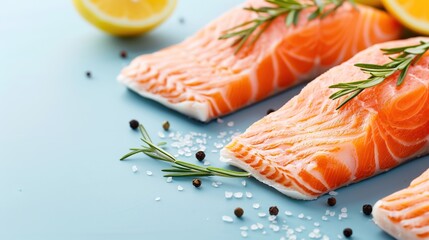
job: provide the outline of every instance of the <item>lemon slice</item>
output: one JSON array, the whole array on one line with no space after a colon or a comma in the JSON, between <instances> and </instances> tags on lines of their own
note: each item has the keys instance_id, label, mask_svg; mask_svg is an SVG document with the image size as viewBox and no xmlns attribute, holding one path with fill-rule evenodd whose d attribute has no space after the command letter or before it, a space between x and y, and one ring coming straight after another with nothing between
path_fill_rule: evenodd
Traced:
<instances>
[{"instance_id":1,"label":"lemon slice","mask_svg":"<svg viewBox=\"0 0 429 240\"><path fill-rule=\"evenodd\" d=\"M356 3L358 3L371 6L378 7L382 6L381 0L355 0Z\"/></svg>"},{"instance_id":2,"label":"lemon slice","mask_svg":"<svg viewBox=\"0 0 429 240\"><path fill-rule=\"evenodd\" d=\"M100 29L111 34L118 36L132 36L139 35L148 31L157 26L169 17L173 11L176 5L177 0L73 0L75 6L80 14L88 21Z\"/></svg>"},{"instance_id":3,"label":"lemon slice","mask_svg":"<svg viewBox=\"0 0 429 240\"><path fill-rule=\"evenodd\" d=\"M385 7L390 13L404 25L412 30L421 34L429 35L429 19L428 0L382 0Z\"/></svg>"}]
</instances>

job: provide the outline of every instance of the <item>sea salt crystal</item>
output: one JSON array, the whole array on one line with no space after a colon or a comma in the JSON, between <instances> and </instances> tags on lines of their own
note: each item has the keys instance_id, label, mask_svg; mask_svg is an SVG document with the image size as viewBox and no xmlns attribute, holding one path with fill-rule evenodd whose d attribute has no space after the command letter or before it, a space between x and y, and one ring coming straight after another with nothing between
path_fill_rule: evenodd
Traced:
<instances>
[{"instance_id":1,"label":"sea salt crystal","mask_svg":"<svg viewBox=\"0 0 429 240\"><path fill-rule=\"evenodd\" d=\"M225 198L227 199L231 199L233 195L233 193L231 192L225 191Z\"/></svg>"},{"instance_id":2,"label":"sea salt crystal","mask_svg":"<svg viewBox=\"0 0 429 240\"><path fill-rule=\"evenodd\" d=\"M269 228L273 230L274 232L278 232L280 229L280 227L278 225L270 224Z\"/></svg>"},{"instance_id":3,"label":"sea salt crystal","mask_svg":"<svg viewBox=\"0 0 429 240\"><path fill-rule=\"evenodd\" d=\"M245 188L247 184L248 183L244 180L242 180L241 183Z\"/></svg>"},{"instance_id":4,"label":"sea salt crystal","mask_svg":"<svg viewBox=\"0 0 429 240\"><path fill-rule=\"evenodd\" d=\"M258 216L261 217L261 218L266 216L267 214L263 212L258 213Z\"/></svg>"},{"instance_id":5,"label":"sea salt crystal","mask_svg":"<svg viewBox=\"0 0 429 240\"><path fill-rule=\"evenodd\" d=\"M328 219L326 216L322 216L322 220L325 221L329 220Z\"/></svg>"},{"instance_id":6,"label":"sea salt crystal","mask_svg":"<svg viewBox=\"0 0 429 240\"><path fill-rule=\"evenodd\" d=\"M260 204L259 203L255 203L251 206L255 209L259 209L260 208Z\"/></svg>"},{"instance_id":7,"label":"sea salt crystal","mask_svg":"<svg viewBox=\"0 0 429 240\"><path fill-rule=\"evenodd\" d=\"M184 155L187 157L193 156L192 155L192 153L188 152L187 151Z\"/></svg>"},{"instance_id":8,"label":"sea salt crystal","mask_svg":"<svg viewBox=\"0 0 429 240\"><path fill-rule=\"evenodd\" d=\"M334 191L330 191L329 194L330 196L334 196L338 195L338 193Z\"/></svg>"},{"instance_id":9,"label":"sea salt crystal","mask_svg":"<svg viewBox=\"0 0 429 240\"><path fill-rule=\"evenodd\" d=\"M152 176L154 174L152 172L148 170L147 172L146 170L146 174L149 176Z\"/></svg>"},{"instance_id":10,"label":"sea salt crystal","mask_svg":"<svg viewBox=\"0 0 429 240\"><path fill-rule=\"evenodd\" d=\"M246 231L249 229L247 226L243 226L239 228L241 229L239 230Z\"/></svg>"},{"instance_id":11,"label":"sea salt crystal","mask_svg":"<svg viewBox=\"0 0 429 240\"><path fill-rule=\"evenodd\" d=\"M301 212L298 216L298 218L302 219L303 217L304 219L304 214L302 213Z\"/></svg>"},{"instance_id":12,"label":"sea salt crystal","mask_svg":"<svg viewBox=\"0 0 429 240\"><path fill-rule=\"evenodd\" d=\"M220 118L217 118L217 123L221 124L221 123L225 122Z\"/></svg>"},{"instance_id":13,"label":"sea salt crystal","mask_svg":"<svg viewBox=\"0 0 429 240\"><path fill-rule=\"evenodd\" d=\"M138 172L138 169L136 165L133 165L132 168L132 172L134 173Z\"/></svg>"},{"instance_id":14,"label":"sea salt crystal","mask_svg":"<svg viewBox=\"0 0 429 240\"><path fill-rule=\"evenodd\" d=\"M165 134L162 132L158 132L158 136L161 138L165 138Z\"/></svg>"},{"instance_id":15,"label":"sea salt crystal","mask_svg":"<svg viewBox=\"0 0 429 240\"><path fill-rule=\"evenodd\" d=\"M160 197L156 197L155 200L156 201L160 201L162 199Z\"/></svg>"},{"instance_id":16,"label":"sea salt crystal","mask_svg":"<svg viewBox=\"0 0 429 240\"><path fill-rule=\"evenodd\" d=\"M256 223L256 224L259 229L263 229L264 227L264 225L260 223Z\"/></svg>"},{"instance_id":17,"label":"sea salt crystal","mask_svg":"<svg viewBox=\"0 0 429 240\"><path fill-rule=\"evenodd\" d=\"M295 231L299 233L303 231L302 230L301 228L296 228Z\"/></svg>"},{"instance_id":18,"label":"sea salt crystal","mask_svg":"<svg viewBox=\"0 0 429 240\"><path fill-rule=\"evenodd\" d=\"M216 182L212 182L211 185L216 188L220 187L219 186Z\"/></svg>"},{"instance_id":19,"label":"sea salt crystal","mask_svg":"<svg viewBox=\"0 0 429 240\"><path fill-rule=\"evenodd\" d=\"M225 223L226 222L232 223L233 222L233 218L229 216L225 216L227 215L223 216L222 215L222 219Z\"/></svg>"},{"instance_id":20,"label":"sea salt crystal","mask_svg":"<svg viewBox=\"0 0 429 240\"><path fill-rule=\"evenodd\" d=\"M292 212L288 211L286 211L283 213L287 216L292 216L293 215Z\"/></svg>"},{"instance_id":21,"label":"sea salt crystal","mask_svg":"<svg viewBox=\"0 0 429 240\"><path fill-rule=\"evenodd\" d=\"M321 226L320 225L320 223L318 222L314 222L314 224L313 225L317 227Z\"/></svg>"},{"instance_id":22,"label":"sea salt crystal","mask_svg":"<svg viewBox=\"0 0 429 240\"><path fill-rule=\"evenodd\" d=\"M307 221L308 220L312 220L312 217L310 216L306 216Z\"/></svg>"},{"instance_id":23,"label":"sea salt crystal","mask_svg":"<svg viewBox=\"0 0 429 240\"><path fill-rule=\"evenodd\" d=\"M251 230L255 230L254 231L259 229L257 224L252 224L250 227Z\"/></svg>"},{"instance_id":24,"label":"sea salt crystal","mask_svg":"<svg viewBox=\"0 0 429 240\"><path fill-rule=\"evenodd\" d=\"M235 198L240 199L243 197L243 193L241 192L235 192L234 195Z\"/></svg>"},{"instance_id":25,"label":"sea salt crystal","mask_svg":"<svg viewBox=\"0 0 429 240\"><path fill-rule=\"evenodd\" d=\"M215 148L219 149L223 147L224 145L221 143L214 143Z\"/></svg>"},{"instance_id":26,"label":"sea salt crystal","mask_svg":"<svg viewBox=\"0 0 429 240\"><path fill-rule=\"evenodd\" d=\"M249 235L248 234L247 231L241 231L241 236L245 238Z\"/></svg>"},{"instance_id":27,"label":"sea salt crystal","mask_svg":"<svg viewBox=\"0 0 429 240\"><path fill-rule=\"evenodd\" d=\"M248 198L252 198L253 196L254 195L250 192L246 192L246 197Z\"/></svg>"},{"instance_id":28,"label":"sea salt crystal","mask_svg":"<svg viewBox=\"0 0 429 240\"><path fill-rule=\"evenodd\" d=\"M166 180L167 183L171 183L172 181L172 177L167 177Z\"/></svg>"},{"instance_id":29,"label":"sea salt crystal","mask_svg":"<svg viewBox=\"0 0 429 240\"><path fill-rule=\"evenodd\" d=\"M203 165L206 166L210 165L211 163L208 161L204 161Z\"/></svg>"},{"instance_id":30,"label":"sea salt crystal","mask_svg":"<svg viewBox=\"0 0 429 240\"><path fill-rule=\"evenodd\" d=\"M183 191L185 189L180 185L177 186L178 191Z\"/></svg>"},{"instance_id":31,"label":"sea salt crystal","mask_svg":"<svg viewBox=\"0 0 429 240\"><path fill-rule=\"evenodd\" d=\"M327 235L323 235L322 240L329 240L330 239Z\"/></svg>"},{"instance_id":32,"label":"sea salt crystal","mask_svg":"<svg viewBox=\"0 0 429 240\"><path fill-rule=\"evenodd\" d=\"M341 209L342 214L343 213L346 213L347 211L347 207L346 209L345 207Z\"/></svg>"},{"instance_id":33,"label":"sea salt crystal","mask_svg":"<svg viewBox=\"0 0 429 240\"><path fill-rule=\"evenodd\" d=\"M338 239L343 239L343 236L339 234L337 235Z\"/></svg>"},{"instance_id":34,"label":"sea salt crystal","mask_svg":"<svg viewBox=\"0 0 429 240\"><path fill-rule=\"evenodd\" d=\"M335 217L335 211L331 211L329 214L329 216L333 217L334 215Z\"/></svg>"},{"instance_id":35,"label":"sea salt crystal","mask_svg":"<svg viewBox=\"0 0 429 240\"><path fill-rule=\"evenodd\" d=\"M229 121L227 124L228 127L233 127L234 126L234 122L233 121Z\"/></svg>"},{"instance_id":36,"label":"sea salt crystal","mask_svg":"<svg viewBox=\"0 0 429 240\"><path fill-rule=\"evenodd\" d=\"M289 235L292 235L294 232L295 231L291 228L290 227L287 231L288 236Z\"/></svg>"},{"instance_id":37,"label":"sea salt crystal","mask_svg":"<svg viewBox=\"0 0 429 240\"><path fill-rule=\"evenodd\" d=\"M219 151L214 149L210 151L213 153L217 153Z\"/></svg>"},{"instance_id":38,"label":"sea salt crystal","mask_svg":"<svg viewBox=\"0 0 429 240\"><path fill-rule=\"evenodd\" d=\"M265 235L266 233L266 231L262 231L262 234Z\"/></svg>"}]
</instances>

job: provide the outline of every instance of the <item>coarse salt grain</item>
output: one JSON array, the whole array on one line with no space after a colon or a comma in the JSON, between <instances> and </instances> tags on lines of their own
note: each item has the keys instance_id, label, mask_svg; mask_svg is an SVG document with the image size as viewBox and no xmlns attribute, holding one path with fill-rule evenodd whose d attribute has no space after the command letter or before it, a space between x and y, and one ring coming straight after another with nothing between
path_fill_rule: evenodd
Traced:
<instances>
[{"instance_id":1,"label":"coarse salt grain","mask_svg":"<svg viewBox=\"0 0 429 240\"><path fill-rule=\"evenodd\" d=\"M241 192L235 192L234 195L235 198L239 199L243 197L243 193Z\"/></svg>"},{"instance_id":2,"label":"coarse salt grain","mask_svg":"<svg viewBox=\"0 0 429 240\"><path fill-rule=\"evenodd\" d=\"M322 220L325 221L329 220L328 219L326 216L322 216Z\"/></svg>"},{"instance_id":3,"label":"coarse salt grain","mask_svg":"<svg viewBox=\"0 0 429 240\"><path fill-rule=\"evenodd\" d=\"M228 127L233 127L234 126L234 122L233 121L229 121L227 124Z\"/></svg>"},{"instance_id":4,"label":"coarse salt grain","mask_svg":"<svg viewBox=\"0 0 429 240\"><path fill-rule=\"evenodd\" d=\"M225 191L225 193L224 194L226 199L231 199L233 195L233 193L231 192Z\"/></svg>"},{"instance_id":5,"label":"coarse salt grain","mask_svg":"<svg viewBox=\"0 0 429 240\"><path fill-rule=\"evenodd\" d=\"M226 222L232 223L233 222L233 218L229 216L225 216L227 215L223 216L222 215L222 219L225 223Z\"/></svg>"},{"instance_id":6,"label":"coarse salt grain","mask_svg":"<svg viewBox=\"0 0 429 240\"><path fill-rule=\"evenodd\" d=\"M133 165L132 168L132 172L134 173L138 172L138 169L136 165Z\"/></svg>"},{"instance_id":7,"label":"coarse salt grain","mask_svg":"<svg viewBox=\"0 0 429 240\"><path fill-rule=\"evenodd\" d=\"M310 216L306 216L307 221L308 220L312 220L312 217Z\"/></svg>"},{"instance_id":8,"label":"coarse salt grain","mask_svg":"<svg viewBox=\"0 0 429 240\"><path fill-rule=\"evenodd\" d=\"M261 218L266 216L267 214L263 212L258 213L258 216L261 217Z\"/></svg>"},{"instance_id":9,"label":"coarse salt grain","mask_svg":"<svg viewBox=\"0 0 429 240\"><path fill-rule=\"evenodd\" d=\"M260 223L256 223L256 224L259 229L263 229L264 227L264 225Z\"/></svg>"},{"instance_id":10,"label":"coarse salt grain","mask_svg":"<svg viewBox=\"0 0 429 240\"><path fill-rule=\"evenodd\" d=\"M347 211L347 207L346 209L345 207L341 209L342 214L343 213L346 213Z\"/></svg>"},{"instance_id":11,"label":"coarse salt grain","mask_svg":"<svg viewBox=\"0 0 429 240\"><path fill-rule=\"evenodd\" d=\"M269 228L273 230L274 232L278 232L280 229L280 227L278 225L270 224Z\"/></svg>"},{"instance_id":12,"label":"coarse salt grain","mask_svg":"<svg viewBox=\"0 0 429 240\"><path fill-rule=\"evenodd\" d=\"M260 208L260 204L259 203L255 203L251 206L255 209L259 209Z\"/></svg>"},{"instance_id":13,"label":"coarse salt grain","mask_svg":"<svg viewBox=\"0 0 429 240\"><path fill-rule=\"evenodd\" d=\"M216 188L220 187L219 186L216 182L212 182L211 185Z\"/></svg>"},{"instance_id":14,"label":"coarse salt grain","mask_svg":"<svg viewBox=\"0 0 429 240\"><path fill-rule=\"evenodd\" d=\"M158 132L158 136L161 138L165 138L165 134L162 132Z\"/></svg>"},{"instance_id":15,"label":"coarse salt grain","mask_svg":"<svg viewBox=\"0 0 429 240\"><path fill-rule=\"evenodd\" d=\"M217 118L217 123L221 124L221 123L225 122L220 118Z\"/></svg>"},{"instance_id":16,"label":"coarse salt grain","mask_svg":"<svg viewBox=\"0 0 429 240\"><path fill-rule=\"evenodd\" d=\"M338 195L338 193L334 191L330 191L329 194L329 195L334 196Z\"/></svg>"},{"instance_id":17,"label":"coarse salt grain","mask_svg":"<svg viewBox=\"0 0 429 240\"><path fill-rule=\"evenodd\" d=\"M208 161L204 161L203 165L206 166L210 165L211 163Z\"/></svg>"},{"instance_id":18,"label":"coarse salt grain","mask_svg":"<svg viewBox=\"0 0 429 240\"><path fill-rule=\"evenodd\" d=\"M239 230L246 231L249 229L247 226L243 226L239 228L241 229Z\"/></svg>"},{"instance_id":19,"label":"coarse salt grain","mask_svg":"<svg viewBox=\"0 0 429 240\"><path fill-rule=\"evenodd\" d=\"M180 185L177 186L178 191L183 191L185 189Z\"/></svg>"},{"instance_id":20,"label":"coarse salt grain","mask_svg":"<svg viewBox=\"0 0 429 240\"><path fill-rule=\"evenodd\" d=\"M252 198L253 196L254 195L250 192L246 192L246 197L248 198Z\"/></svg>"},{"instance_id":21,"label":"coarse salt grain","mask_svg":"<svg viewBox=\"0 0 429 240\"><path fill-rule=\"evenodd\" d=\"M320 225L320 223L318 222L314 222L314 224L313 225L317 227L321 226Z\"/></svg>"},{"instance_id":22,"label":"coarse salt grain","mask_svg":"<svg viewBox=\"0 0 429 240\"><path fill-rule=\"evenodd\" d=\"M268 218L269 221L274 221L276 218L276 216L274 215L270 215Z\"/></svg>"},{"instance_id":23,"label":"coarse salt grain","mask_svg":"<svg viewBox=\"0 0 429 240\"><path fill-rule=\"evenodd\" d=\"M146 170L146 174L149 176L152 176L154 174L152 172L148 170L147 172Z\"/></svg>"},{"instance_id":24,"label":"coarse salt grain","mask_svg":"<svg viewBox=\"0 0 429 240\"><path fill-rule=\"evenodd\" d=\"M252 224L250 227L251 230L255 230L254 231L259 229L257 224Z\"/></svg>"},{"instance_id":25,"label":"coarse salt grain","mask_svg":"<svg viewBox=\"0 0 429 240\"><path fill-rule=\"evenodd\" d=\"M242 180L241 183L245 188L247 184L248 183L244 180Z\"/></svg>"},{"instance_id":26,"label":"coarse salt grain","mask_svg":"<svg viewBox=\"0 0 429 240\"><path fill-rule=\"evenodd\" d=\"M160 197L156 197L155 200L156 201L160 201L162 199Z\"/></svg>"},{"instance_id":27,"label":"coarse salt grain","mask_svg":"<svg viewBox=\"0 0 429 240\"><path fill-rule=\"evenodd\" d=\"M292 212L288 211L286 211L283 213L287 216L292 216L293 215Z\"/></svg>"},{"instance_id":28,"label":"coarse salt grain","mask_svg":"<svg viewBox=\"0 0 429 240\"><path fill-rule=\"evenodd\" d=\"M245 237L249 236L248 235L247 231L241 231L241 236L245 238Z\"/></svg>"},{"instance_id":29,"label":"coarse salt grain","mask_svg":"<svg viewBox=\"0 0 429 240\"><path fill-rule=\"evenodd\" d=\"M166 180L167 183L171 183L172 181L172 177L167 177Z\"/></svg>"},{"instance_id":30,"label":"coarse salt grain","mask_svg":"<svg viewBox=\"0 0 429 240\"><path fill-rule=\"evenodd\" d=\"M302 219L303 217L304 219L304 214L302 213L301 212L298 216L298 218Z\"/></svg>"}]
</instances>

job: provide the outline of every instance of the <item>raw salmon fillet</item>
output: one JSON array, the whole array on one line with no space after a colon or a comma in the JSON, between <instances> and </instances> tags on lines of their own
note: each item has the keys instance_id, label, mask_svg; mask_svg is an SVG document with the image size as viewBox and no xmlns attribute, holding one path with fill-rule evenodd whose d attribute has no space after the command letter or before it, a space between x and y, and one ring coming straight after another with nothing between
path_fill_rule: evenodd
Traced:
<instances>
[{"instance_id":1,"label":"raw salmon fillet","mask_svg":"<svg viewBox=\"0 0 429 240\"><path fill-rule=\"evenodd\" d=\"M397 239L402 240L416 240L429 239L429 170L426 170L423 174L411 182L410 186L380 200L375 204L373 212L374 222L384 230Z\"/></svg>"},{"instance_id":2,"label":"raw salmon fillet","mask_svg":"<svg viewBox=\"0 0 429 240\"><path fill-rule=\"evenodd\" d=\"M402 85L396 87L398 72L388 78L380 85L367 89L340 109L336 110L343 99L332 100L328 97L337 90L328 87L341 82L349 82L367 79L369 75L353 65L359 63L383 64L390 61L379 48L389 48L419 44L421 39L429 42L429 38L413 38L375 45L359 53L348 61L329 70L311 82L296 96L278 110L266 116L252 125L242 134L234 138L221 152L221 159L250 172L254 177L291 197L301 199L313 199L325 193L345 185L367 178L394 167L408 160L428 153L429 149L429 54L424 55L419 62L411 67Z\"/></svg>"},{"instance_id":3,"label":"raw salmon fillet","mask_svg":"<svg viewBox=\"0 0 429 240\"><path fill-rule=\"evenodd\" d=\"M323 19L306 20L313 8L301 13L298 26L286 27L284 17L276 19L253 45L247 45L236 54L234 52L236 48L231 46L235 39L221 40L217 39L227 30L246 21L256 18L257 14L241 9L246 5L255 7L269 4L261 0L249 0L243 5L229 11L183 42L151 54L147 54L136 58L118 75L118 80L142 96L153 99L170 108L202 121L207 121L233 112L252 103L256 102L303 81L313 78L331 67L348 59L358 52L376 43L396 39L400 36L401 28L393 18L384 12L373 8L360 6L355 9L349 4L345 4L335 13Z\"/></svg>"}]
</instances>

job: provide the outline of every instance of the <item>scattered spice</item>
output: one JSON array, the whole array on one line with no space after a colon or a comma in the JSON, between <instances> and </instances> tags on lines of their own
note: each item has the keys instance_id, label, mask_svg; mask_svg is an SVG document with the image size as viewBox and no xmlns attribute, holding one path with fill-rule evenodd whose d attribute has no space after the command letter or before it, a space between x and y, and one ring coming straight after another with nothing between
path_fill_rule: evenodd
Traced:
<instances>
[{"instance_id":1,"label":"scattered spice","mask_svg":"<svg viewBox=\"0 0 429 240\"><path fill-rule=\"evenodd\" d=\"M271 206L269 209L269 214L273 216L277 216L279 212L279 210L277 206Z\"/></svg>"},{"instance_id":2,"label":"scattered spice","mask_svg":"<svg viewBox=\"0 0 429 240\"><path fill-rule=\"evenodd\" d=\"M362 209L364 214L367 215L371 215L372 211L372 206L370 204L366 204L364 205L363 205Z\"/></svg>"},{"instance_id":3,"label":"scattered spice","mask_svg":"<svg viewBox=\"0 0 429 240\"><path fill-rule=\"evenodd\" d=\"M266 114L268 115L272 113L272 112L276 112L275 111L274 109L268 109Z\"/></svg>"},{"instance_id":4,"label":"scattered spice","mask_svg":"<svg viewBox=\"0 0 429 240\"><path fill-rule=\"evenodd\" d=\"M241 218L243 216L244 212L244 210L242 208L238 207L236 209L235 207L234 214L239 218Z\"/></svg>"},{"instance_id":5,"label":"scattered spice","mask_svg":"<svg viewBox=\"0 0 429 240\"><path fill-rule=\"evenodd\" d=\"M201 185L201 180L199 179L193 179L192 183L194 187L195 186L197 188L199 188Z\"/></svg>"},{"instance_id":6,"label":"scattered spice","mask_svg":"<svg viewBox=\"0 0 429 240\"><path fill-rule=\"evenodd\" d=\"M129 122L130 127L135 130L136 129L139 127L139 122L137 120L133 119Z\"/></svg>"},{"instance_id":7,"label":"scattered spice","mask_svg":"<svg viewBox=\"0 0 429 240\"><path fill-rule=\"evenodd\" d=\"M120 52L120 57L125 59L126 57L127 59L127 52L123 50Z\"/></svg>"},{"instance_id":8,"label":"scattered spice","mask_svg":"<svg viewBox=\"0 0 429 240\"><path fill-rule=\"evenodd\" d=\"M353 232L351 228L345 228L343 231L344 236L348 238L352 236Z\"/></svg>"},{"instance_id":9,"label":"scattered spice","mask_svg":"<svg viewBox=\"0 0 429 240\"><path fill-rule=\"evenodd\" d=\"M170 127L170 123L168 121L164 121L162 125L163 129L166 131L168 131Z\"/></svg>"},{"instance_id":10,"label":"scattered spice","mask_svg":"<svg viewBox=\"0 0 429 240\"><path fill-rule=\"evenodd\" d=\"M92 76L92 73L89 71L86 72L86 77L89 78L93 77Z\"/></svg>"},{"instance_id":11,"label":"scattered spice","mask_svg":"<svg viewBox=\"0 0 429 240\"><path fill-rule=\"evenodd\" d=\"M198 151L195 155L195 158L196 156L197 160L202 161L204 160L206 155L205 154L203 151Z\"/></svg>"},{"instance_id":12,"label":"scattered spice","mask_svg":"<svg viewBox=\"0 0 429 240\"><path fill-rule=\"evenodd\" d=\"M334 197L329 197L327 201L327 204L330 206L335 206L336 204L336 198Z\"/></svg>"}]
</instances>

